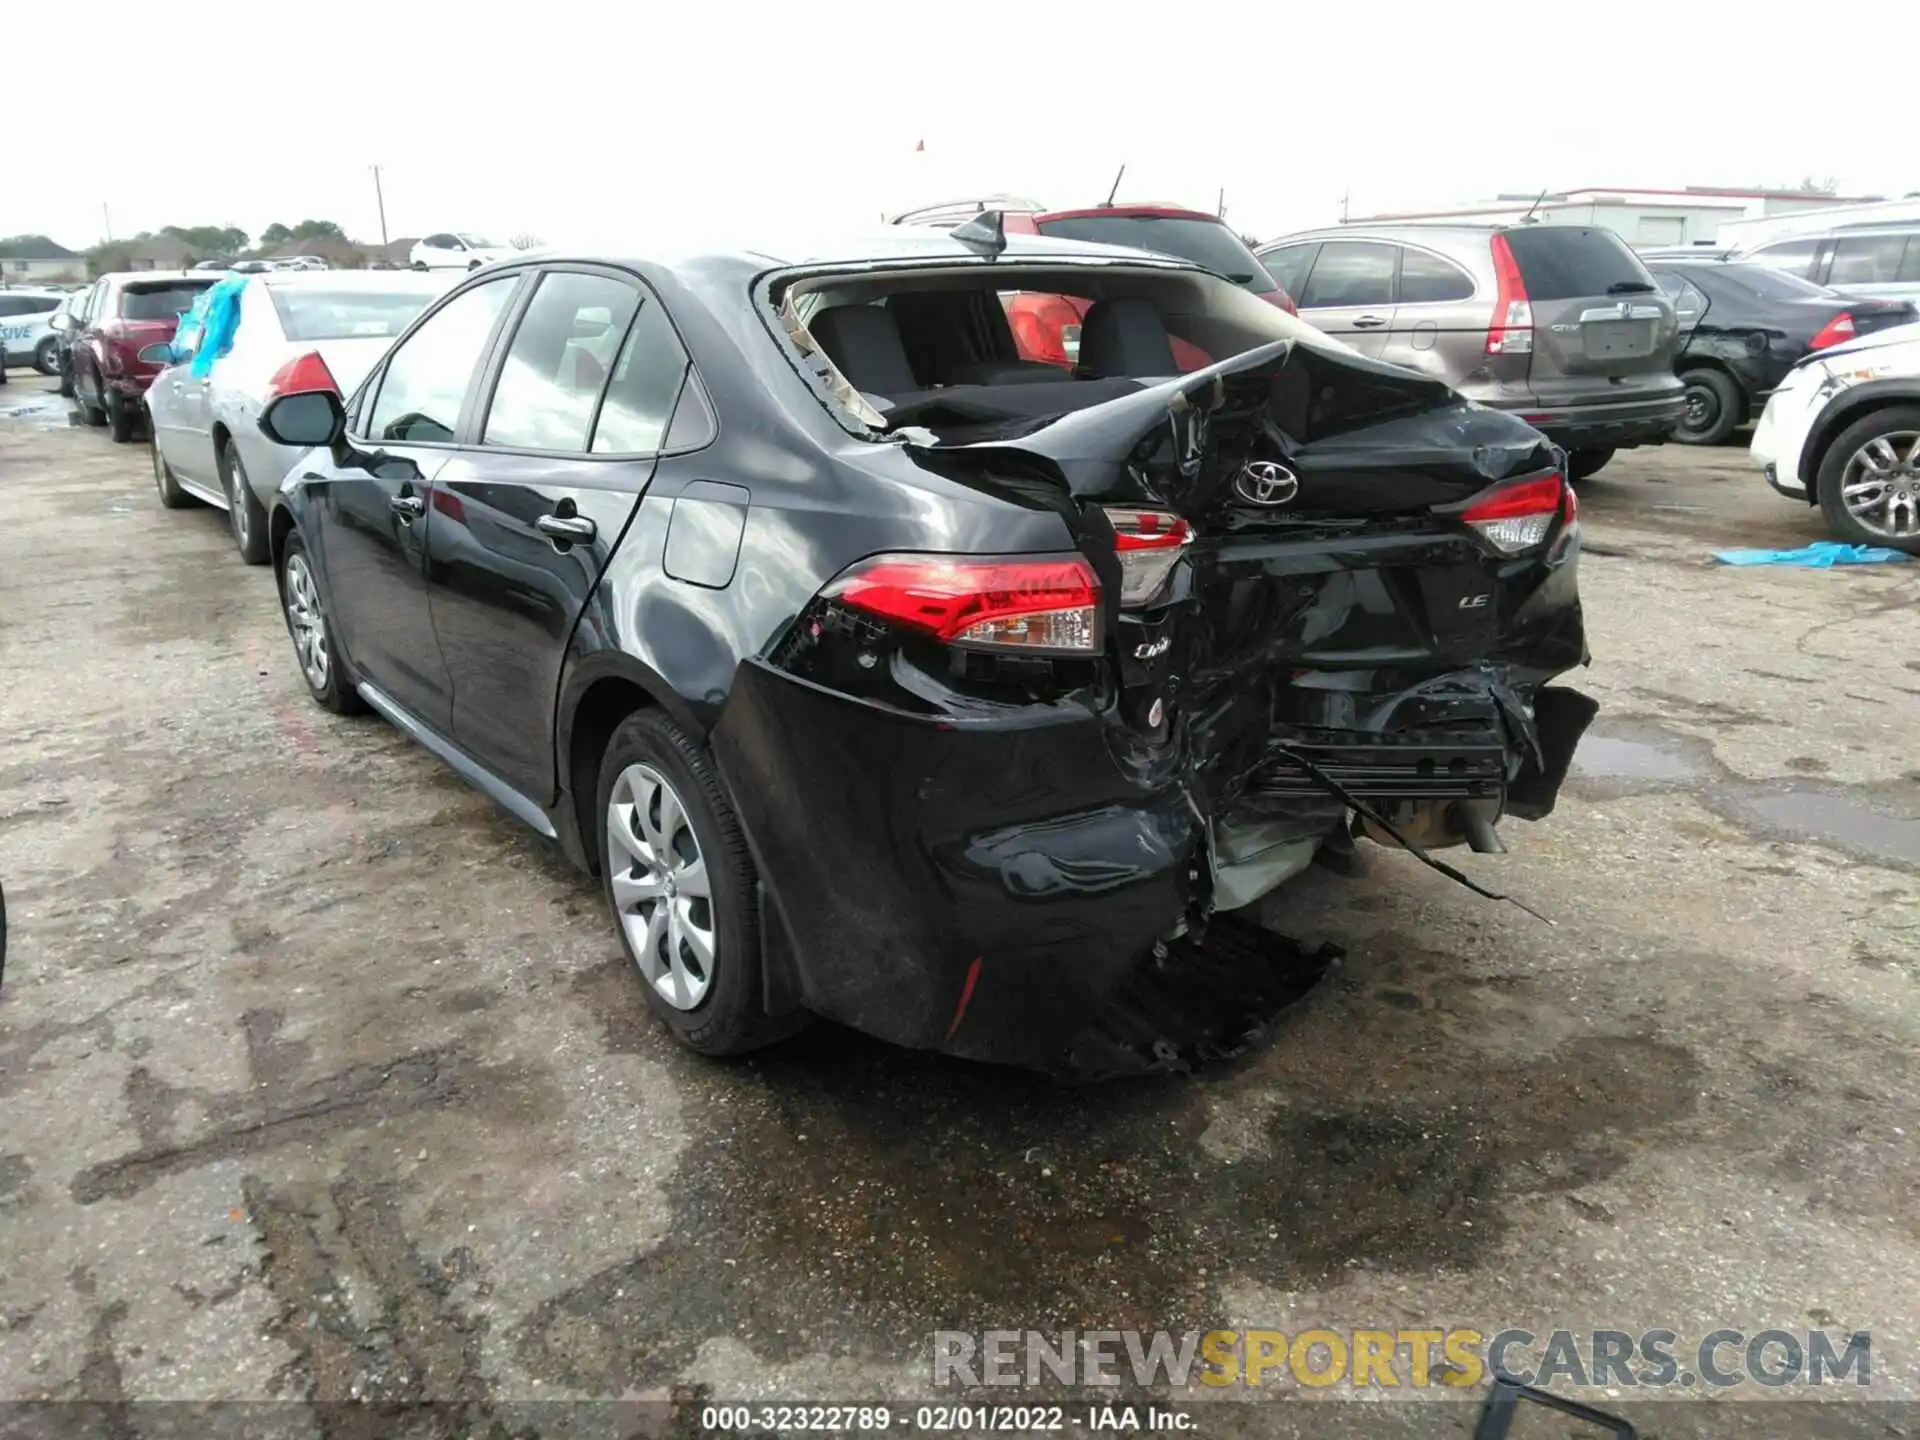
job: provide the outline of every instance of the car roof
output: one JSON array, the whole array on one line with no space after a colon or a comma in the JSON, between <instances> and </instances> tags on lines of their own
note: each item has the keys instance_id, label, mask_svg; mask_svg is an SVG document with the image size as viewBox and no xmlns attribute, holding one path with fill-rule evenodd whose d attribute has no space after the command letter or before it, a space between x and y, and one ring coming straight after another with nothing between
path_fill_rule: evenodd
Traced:
<instances>
[{"instance_id":1,"label":"car roof","mask_svg":"<svg viewBox=\"0 0 1920 1440\"><path fill-rule=\"evenodd\" d=\"M649 254L611 249L552 248L516 255L516 261L659 265L677 271L749 265L753 270L882 266L924 263L975 262L984 267L1008 261L1146 263L1207 273L1192 261L1133 248L1067 238L1007 233L1005 249L993 258L956 239L947 230L908 225L842 235L795 235L761 238L746 243L684 244L673 250Z\"/></svg>"},{"instance_id":2,"label":"car roof","mask_svg":"<svg viewBox=\"0 0 1920 1440\"><path fill-rule=\"evenodd\" d=\"M133 283L166 283L187 280L211 284L216 282L216 272L176 270L143 270L110 273L103 278L122 286Z\"/></svg>"},{"instance_id":3,"label":"car roof","mask_svg":"<svg viewBox=\"0 0 1920 1440\"><path fill-rule=\"evenodd\" d=\"M1372 225L1357 222L1288 234L1262 243L1257 249L1263 253L1284 245L1340 238L1406 240L1415 242L1442 239L1486 239L1495 234L1513 231L1564 231L1606 229L1597 223L1547 222L1524 224L1516 222L1395 222L1390 224Z\"/></svg>"},{"instance_id":4,"label":"car roof","mask_svg":"<svg viewBox=\"0 0 1920 1440\"><path fill-rule=\"evenodd\" d=\"M1070 219L1097 218L1165 218L1195 220L1225 226L1224 219L1218 215L1168 203L1143 202L1139 203L1121 203L1038 212L1031 217L1036 223Z\"/></svg>"},{"instance_id":5,"label":"car roof","mask_svg":"<svg viewBox=\"0 0 1920 1440\"><path fill-rule=\"evenodd\" d=\"M443 273L440 277L408 270L308 270L251 272L250 281L271 289L322 289L333 292L356 289L414 292L437 285L450 289L455 277Z\"/></svg>"}]
</instances>

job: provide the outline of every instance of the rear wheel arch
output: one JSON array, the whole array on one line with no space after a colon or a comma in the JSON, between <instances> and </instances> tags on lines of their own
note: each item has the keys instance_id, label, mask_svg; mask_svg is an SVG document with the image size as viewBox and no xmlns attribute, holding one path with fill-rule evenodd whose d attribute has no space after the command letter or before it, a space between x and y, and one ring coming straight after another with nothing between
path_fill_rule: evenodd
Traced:
<instances>
[{"instance_id":1,"label":"rear wheel arch","mask_svg":"<svg viewBox=\"0 0 1920 1440\"><path fill-rule=\"evenodd\" d=\"M577 671L562 686L563 707L557 732L557 756L573 808L582 851L596 875L600 869L597 816L594 809L602 760L614 732L629 717L642 709L659 708L690 734L704 738L705 729L658 675L639 661L624 655L601 654L585 662L592 672L584 677Z\"/></svg>"},{"instance_id":2,"label":"rear wheel arch","mask_svg":"<svg viewBox=\"0 0 1920 1440\"><path fill-rule=\"evenodd\" d=\"M277 574L282 567L287 537L291 535L296 527L291 511L285 504L274 505L269 518L269 550L272 567Z\"/></svg>"},{"instance_id":3,"label":"rear wheel arch","mask_svg":"<svg viewBox=\"0 0 1920 1440\"><path fill-rule=\"evenodd\" d=\"M1810 506L1818 506L1818 478L1832 446L1839 436L1861 420L1880 410L1920 405L1920 391L1884 391L1851 396L1845 405L1832 407L1818 420L1804 447L1800 472L1806 480L1807 500Z\"/></svg>"}]
</instances>

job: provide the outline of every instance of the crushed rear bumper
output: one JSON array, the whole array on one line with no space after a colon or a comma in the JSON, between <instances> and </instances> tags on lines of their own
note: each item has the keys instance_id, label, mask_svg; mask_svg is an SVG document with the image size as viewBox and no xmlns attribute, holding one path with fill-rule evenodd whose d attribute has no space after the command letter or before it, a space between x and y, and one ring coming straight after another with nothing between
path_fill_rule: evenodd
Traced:
<instances>
[{"instance_id":1,"label":"crushed rear bumper","mask_svg":"<svg viewBox=\"0 0 1920 1440\"><path fill-rule=\"evenodd\" d=\"M1211 845L1231 811L1321 837L1347 816L1344 803L1286 773L1269 756L1228 795L1212 796L1182 767L1145 780L1114 753L1107 719L1080 701L1017 706L966 719L906 714L749 662L740 672L711 742L763 879L769 996L899 1043L1081 1079L1190 1066L1245 1047L1316 978L1327 957L1213 909ZM1277 728L1276 741L1298 740L1370 803L1473 796L1526 819L1549 812L1594 703L1572 691L1510 684L1499 666L1460 680L1461 701L1504 689L1521 710L1497 748L1458 741L1457 715L1421 730L1336 741Z\"/></svg>"}]
</instances>

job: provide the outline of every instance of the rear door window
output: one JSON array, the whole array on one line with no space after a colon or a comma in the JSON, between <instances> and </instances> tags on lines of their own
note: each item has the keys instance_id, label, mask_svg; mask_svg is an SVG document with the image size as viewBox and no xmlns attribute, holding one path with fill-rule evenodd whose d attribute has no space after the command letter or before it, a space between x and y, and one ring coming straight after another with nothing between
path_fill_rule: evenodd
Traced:
<instances>
[{"instance_id":1,"label":"rear door window","mask_svg":"<svg viewBox=\"0 0 1920 1440\"><path fill-rule=\"evenodd\" d=\"M1767 266L1809 279L1820 242L1817 238L1801 238L1761 247L1746 258L1749 262Z\"/></svg>"},{"instance_id":2,"label":"rear door window","mask_svg":"<svg viewBox=\"0 0 1920 1440\"><path fill-rule=\"evenodd\" d=\"M1277 283L1296 299L1300 294L1317 247L1317 241L1281 247L1264 253L1259 258Z\"/></svg>"},{"instance_id":3,"label":"rear door window","mask_svg":"<svg viewBox=\"0 0 1920 1440\"><path fill-rule=\"evenodd\" d=\"M1439 303L1470 299L1476 291L1474 281L1463 269L1440 256L1411 247L1401 247L1399 298L1401 304Z\"/></svg>"},{"instance_id":4,"label":"rear door window","mask_svg":"<svg viewBox=\"0 0 1920 1440\"><path fill-rule=\"evenodd\" d=\"M1502 232L1521 273L1529 300L1542 301L1652 292L1657 288L1643 264L1616 234L1602 227L1541 226L1512 228Z\"/></svg>"},{"instance_id":5,"label":"rear door window","mask_svg":"<svg viewBox=\"0 0 1920 1440\"><path fill-rule=\"evenodd\" d=\"M1268 293L1275 288L1273 278L1241 239L1222 222L1199 217L1116 214L1045 220L1036 226L1039 234L1135 248L1186 259L1214 271L1255 293Z\"/></svg>"},{"instance_id":6,"label":"rear door window","mask_svg":"<svg viewBox=\"0 0 1920 1440\"><path fill-rule=\"evenodd\" d=\"M614 356L639 305L640 296L632 285L601 275L554 271L543 276L517 327L492 396L481 437L484 446L586 454L595 416Z\"/></svg>"},{"instance_id":7,"label":"rear door window","mask_svg":"<svg viewBox=\"0 0 1920 1440\"><path fill-rule=\"evenodd\" d=\"M1831 287L1841 287L1851 284L1877 284L1892 283L1900 279L1908 237L1900 234L1841 236L1836 242L1827 283Z\"/></svg>"},{"instance_id":8,"label":"rear door window","mask_svg":"<svg viewBox=\"0 0 1920 1440\"><path fill-rule=\"evenodd\" d=\"M1305 290L1295 298L1302 308L1327 308L1393 304L1396 247L1379 242L1329 241L1322 245L1306 283Z\"/></svg>"},{"instance_id":9,"label":"rear door window","mask_svg":"<svg viewBox=\"0 0 1920 1440\"><path fill-rule=\"evenodd\" d=\"M632 325L616 363L592 439L591 449L594 454L648 454L661 450L685 381L690 361L659 301L649 297Z\"/></svg>"},{"instance_id":10,"label":"rear door window","mask_svg":"<svg viewBox=\"0 0 1920 1440\"><path fill-rule=\"evenodd\" d=\"M388 357L369 421L369 439L397 443L448 443L453 439L465 397L501 313L519 278L508 274L460 293L426 320Z\"/></svg>"}]
</instances>

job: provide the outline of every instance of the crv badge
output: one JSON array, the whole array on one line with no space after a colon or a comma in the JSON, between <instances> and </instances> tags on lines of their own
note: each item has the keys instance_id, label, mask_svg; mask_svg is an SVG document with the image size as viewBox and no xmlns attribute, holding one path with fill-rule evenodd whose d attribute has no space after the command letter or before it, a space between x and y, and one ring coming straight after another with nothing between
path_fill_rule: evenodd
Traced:
<instances>
[{"instance_id":1,"label":"crv badge","mask_svg":"<svg viewBox=\"0 0 1920 1440\"><path fill-rule=\"evenodd\" d=\"M1290 503L1299 493L1299 481L1296 475L1285 467L1272 462L1258 461L1244 464L1234 482L1234 490L1246 502L1262 506L1278 506Z\"/></svg>"}]
</instances>

